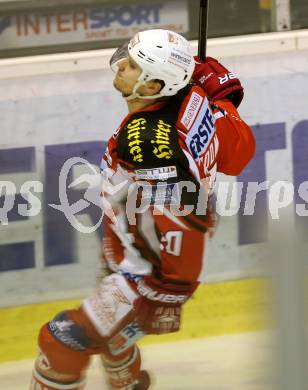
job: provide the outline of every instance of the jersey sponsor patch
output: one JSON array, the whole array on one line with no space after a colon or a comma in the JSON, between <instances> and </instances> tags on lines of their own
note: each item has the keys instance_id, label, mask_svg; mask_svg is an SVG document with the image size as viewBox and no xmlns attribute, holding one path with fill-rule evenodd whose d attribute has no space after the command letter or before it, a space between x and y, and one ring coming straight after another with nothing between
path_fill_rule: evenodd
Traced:
<instances>
[{"instance_id":1,"label":"jersey sponsor patch","mask_svg":"<svg viewBox=\"0 0 308 390\"><path fill-rule=\"evenodd\" d=\"M151 140L151 144L153 145L153 154L159 159L167 159L167 160L173 157L173 151L171 147L171 143L170 136L172 128L172 125L168 124L161 119L157 122L156 128L153 129L154 133L155 134L154 139Z\"/></svg>"},{"instance_id":2,"label":"jersey sponsor patch","mask_svg":"<svg viewBox=\"0 0 308 390\"><path fill-rule=\"evenodd\" d=\"M143 157L142 143L145 142L141 140L142 131L143 133L146 128L146 123L147 123L145 118L136 118L138 119L134 119L126 126L127 128L127 135L129 152L131 155L134 162L143 162L144 155Z\"/></svg>"},{"instance_id":3,"label":"jersey sponsor patch","mask_svg":"<svg viewBox=\"0 0 308 390\"><path fill-rule=\"evenodd\" d=\"M195 120L198 113L203 100L203 97L195 92L193 92L188 103L184 113L181 119L181 123L184 125L187 130L191 130L190 129Z\"/></svg>"},{"instance_id":4,"label":"jersey sponsor patch","mask_svg":"<svg viewBox=\"0 0 308 390\"><path fill-rule=\"evenodd\" d=\"M191 129L187 135L185 142L191 153L194 158L197 159L201 157L205 152L215 134L215 118L210 107L207 99L205 99L200 110L195 122Z\"/></svg>"},{"instance_id":5,"label":"jersey sponsor patch","mask_svg":"<svg viewBox=\"0 0 308 390\"><path fill-rule=\"evenodd\" d=\"M162 167L147 169L141 169L135 170L136 178L136 179L141 180L168 180L166 179L177 177L177 170L176 166L165 166L167 167Z\"/></svg>"}]
</instances>

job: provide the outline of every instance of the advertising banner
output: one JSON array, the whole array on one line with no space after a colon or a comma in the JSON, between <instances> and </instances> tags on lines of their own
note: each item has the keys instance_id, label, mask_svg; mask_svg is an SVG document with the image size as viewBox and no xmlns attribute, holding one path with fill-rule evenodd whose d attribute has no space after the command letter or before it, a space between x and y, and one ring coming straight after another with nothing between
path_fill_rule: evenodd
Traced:
<instances>
[{"instance_id":1,"label":"advertising banner","mask_svg":"<svg viewBox=\"0 0 308 390\"><path fill-rule=\"evenodd\" d=\"M0 18L0 49L9 49L40 46L56 45L104 40L122 39L129 38L138 31L151 28L162 28L184 33L189 30L188 0L180 0L176 1L167 1L159 3L146 4L109 5L76 11L58 12L42 11L41 13L19 14Z\"/></svg>"},{"instance_id":2,"label":"advertising banner","mask_svg":"<svg viewBox=\"0 0 308 390\"><path fill-rule=\"evenodd\" d=\"M107 141L127 112L126 103L112 87L113 72L105 70L32 77L0 81L0 110L1 130L0 153L0 183L1 187L0 210L0 305L5 306L13 304L81 295L94 284L96 265L99 261L102 232L100 227L101 210L95 200L97 188L96 176ZM285 215L291 233L296 232L297 239L306 242L308 211L308 122L305 93L308 88L307 51L299 51L291 56L287 53L227 58L221 60L240 77L245 87L245 100L240 109L241 116L253 127L257 142L257 151L254 159L238 178L219 176L216 192L220 202L216 208L220 218L216 235L206 248L207 259L203 279L209 282L266 274L269 261L269 245L274 222Z\"/></svg>"}]
</instances>

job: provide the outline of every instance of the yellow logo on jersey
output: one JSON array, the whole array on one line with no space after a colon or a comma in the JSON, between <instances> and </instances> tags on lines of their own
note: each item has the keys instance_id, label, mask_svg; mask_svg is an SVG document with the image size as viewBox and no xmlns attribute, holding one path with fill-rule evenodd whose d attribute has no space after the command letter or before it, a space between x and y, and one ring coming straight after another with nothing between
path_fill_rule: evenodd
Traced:
<instances>
[{"instance_id":1,"label":"yellow logo on jersey","mask_svg":"<svg viewBox=\"0 0 308 390\"><path fill-rule=\"evenodd\" d=\"M128 131L127 132L127 139L131 141L128 144L130 154L133 156L133 161L142 162L143 162L143 158L142 149L140 145L145 141L140 141L141 130L147 129L144 125L146 124L146 119L144 118L139 118L131 121L127 126Z\"/></svg>"},{"instance_id":2,"label":"yellow logo on jersey","mask_svg":"<svg viewBox=\"0 0 308 390\"><path fill-rule=\"evenodd\" d=\"M171 129L170 131L171 126L163 121L164 120L159 120L157 125L157 129L154 129L155 135L155 139L150 142L155 145L153 152L156 157L160 159L162 158L169 159L173 156L173 152L170 146L170 135Z\"/></svg>"}]
</instances>

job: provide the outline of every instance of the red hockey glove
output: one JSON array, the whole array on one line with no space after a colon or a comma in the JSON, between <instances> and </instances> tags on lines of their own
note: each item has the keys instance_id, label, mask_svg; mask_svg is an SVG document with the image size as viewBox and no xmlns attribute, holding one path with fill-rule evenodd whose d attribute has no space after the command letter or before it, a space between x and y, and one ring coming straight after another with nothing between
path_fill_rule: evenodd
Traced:
<instances>
[{"instance_id":1,"label":"red hockey glove","mask_svg":"<svg viewBox=\"0 0 308 390\"><path fill-rule=\"evenodd\" d=\"M192 77L195 82L202 87L209 97L213 99L213 100L227 98L233 103L236 108L240 105L244 95L243 88L238 78L215 59L211 57L206 57L206 61L202 62L196 55L195 60L195 69Z\"/></svg>"},{"instance_id":2,"label":"red hockey glove","mask_svg":"<svg viewBox=\"0 0 308 390\"><path fill-rule=\"evenodd\" d=\"M137 289L141 297L135 302L135 307L137 320L142 330L147 334L158 334L175 332L179 330L180 326L182 304L190 297L193 291L189 291L189 289L181 286L177 287L179 291L170 293L162 289L159 282L154 279L150 276L148 276L137 282ZM172 289L176 288L174 285Z\"/></svg>"},{"instance_id":3,"label":"red hockey glove","mask_svg":"<svg viewBox=\"0 0 308 390\"><path fill-rule=\"evenodd\" d=\"M180 329L181 311L181 304L175 304L169 305L165 303L151 301L144 297L140 297L135 304L135 308L137 316L137 320L140 327L143 332L147 334L159 334L176 332Z\"/></svg>"}]
</instances>

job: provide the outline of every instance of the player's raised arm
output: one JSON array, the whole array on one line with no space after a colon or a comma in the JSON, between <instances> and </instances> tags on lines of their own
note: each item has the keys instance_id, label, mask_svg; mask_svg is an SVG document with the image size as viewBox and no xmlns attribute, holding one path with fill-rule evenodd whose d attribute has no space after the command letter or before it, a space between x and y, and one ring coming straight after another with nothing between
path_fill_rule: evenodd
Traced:
<instances>
[{"instance_id":1,"label":"player's raised arm","mask_svg":"<svg viewBox=\"0 0 308 390\"><path fill-rule=\"evenodd\" d=\"M243 120L240 116L237 110L244 97L244 90L240 81L237 76L212 57L207 57L204 62L195 56L196 65L193 78L196 83L203 88L211 101L216 119L216 130L219 141L219 152L217 160L217 170L228 175L239 175L246 166L253 156L255 152L255 139L252 130Z\"/></svg>"}]
</instances>

